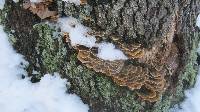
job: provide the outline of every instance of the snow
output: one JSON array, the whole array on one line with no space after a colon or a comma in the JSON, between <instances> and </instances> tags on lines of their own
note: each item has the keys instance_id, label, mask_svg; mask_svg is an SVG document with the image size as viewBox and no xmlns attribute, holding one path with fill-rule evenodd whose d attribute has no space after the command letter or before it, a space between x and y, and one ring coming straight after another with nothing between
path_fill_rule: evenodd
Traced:
<instances>
[{"instance_id":1,"label":"snow","mask_svg":"<svg viewBox=\"0 0 200 112\"><path fill-rule=\"evenodd\" d=\"M3 26L0 26L0 59L1 57L0 66L0 83L1 81L0 88L0 112L88 112L88 106L84 104L83 103L79 97L74 94L65 93L67 92L66 84L68 84L66 79L61 79L58 73L55 73L51 75L47 74L43 77L42 77L40 82L36 83L31 83L29 77L26 77L26 71L25 73L24 66L26 65L25 60L24 60L22 55L16 53L10 44L8 40L8 38L6 34L3 30ZM22 79L23 74L26 78Z\"/></svg>"},{"instance_id":2,"label":"snow","mask_svg":"<svg viewBox=\"0 0 200 112\"><path fill-rule=\"evenodd\" d=\"M200 29L200 14L199 14L196 21L196 27L197 25Z\"/></svg>"},{"instance_id":3,"label":"snow","mask_svg":"<svg viewBox=\"0 0 200 112\"><path fill-rule=\"evenodd\" d=\"M44 0L30 0L30 2L37 3L39 3L43 1Z\"/></svg>"},{"instance_id":4,"label":"snow","mask_svg":"<svg viewBox=\"0 0 200 112\"><path fill-rule=\"evenodd\" d=\"M172 108L170 112L200 112L200 90L199 92L200 88L200 67L199 70L196 83L194 87L194 88L185 91L186 99L185 98L184 102L181 103L180 106L176 105L173 109Z\"/></svg>"},{"instance_id":5,"label":"snow","mask_svg":"<svg viewBox=\"0 0 200 112\"><path fill-rule=\"evenodd\" d=\"M115 48L115 47L116 46L111 43L104 42L100 43L96 43L96 39L95 36L92 36L86 33L92 30L91 29L87 27L84 26L77 21L78 20L72 17L67 17L65 18L60 18L58 21L58 23L60 27L62 32L65 33L69 33L69 36L71 43L72 46L81 45L85 46L89 48L96 47L98 48L98 52L97 56L102 59L107 60L113 61L116 60L124 60L128 59L125 55L121 50Z\"/></svg>"},{"instance_id":6,"label":"snow","mask_svg":"<svg viewBox=\"0 0 200 112\"><path fill-rule=\"evenodd\" d=\"M87 32L91 30L91 29L88 28L80 24L76 19L72 17L67 17L69 18L60 18L58 21L58 22L60 26L62 31L64 32L68 32L69 34L69 35L71 42L72 46L81 45L83 45L90 48L95 46L96 38L93 36L88 35Z\"/></svg>"},{"instance_id":7,"label":"snow","mask_svg":"<svg viewBox=\"0 0 200 112\"><path fill-rule=\"evenodd\" d=\"M87 35L87 32L90 30L82 25L78 24L74 27L76 28L72 28L69 34L72 46L73 45L77 45L75 44L83 45L90 48L94 46L95 46L96 38L93 36Z\"/></svg>"},{"instance_id":8,"label":"snow","mask_svg":"<svg viewBox=\"0 0 200 112\"><path fill-rule=\"evenodd\" d=\"M58 23L61 28L62 31L65 32L70 32L72 28L73 29L74 28L73 25L76 25L80 23L77 21L78 20L72 17L63 17L65 18L60 18L58 19Z\"/></svg>"},{"instance_id":9,"label":"snow","mask_svg":"<svg viewBox=\"0 0 200 112\"><path fill-rule=\"evenodd\" d=\"M63 1L76 4L76 5L80 5L81 1L82 0L61 0Z\"/></svg>"},{"instance_id":10,"label":"snow","mask_svg":"<svg viewBox=\"0 0 200 112\"><path fill-rule=\"evenodd\" d=\"M0 0L0 9L2 10L4 8L5 0Z\"/></svg>"},{"instance_id":11,"label":"snow","mask_svg":"<svg viewBox=\"0 0 200 112\"><path fill-rule=\"evenodd\" d=\"M125 60L129 59L124 55L124 53L118 49L115 48L115 45L111 44L113 43L108 43L102 42L104 43L100 43L98 46L97 44L98 48L98 52L97 56L102 59L112 61L117 60L122 60L120 59Z\"/></svg>"}]
</instances>

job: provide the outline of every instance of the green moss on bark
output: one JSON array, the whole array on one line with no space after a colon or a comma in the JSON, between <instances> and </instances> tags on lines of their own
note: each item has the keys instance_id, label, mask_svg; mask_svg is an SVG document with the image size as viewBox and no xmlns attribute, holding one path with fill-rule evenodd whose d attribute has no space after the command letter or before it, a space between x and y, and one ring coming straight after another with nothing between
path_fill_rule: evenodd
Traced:
<instances>
[{"instance_id":1,"label":"green moss on bark","mask_svg":"<svg viewBox=\"0 0 200 112\"><path fill-rule=\"evenodd\" d=\"M16 43L21 45L23 49L28 48L28 50L36 51L36 55L25 55L26 57L30 57L38 60L33 62L30 67L36 66L40 69L36 70L40 73L37 75L40 79L41 74L48 73L57 72L61 73L62 77L68 78L71 83L71 87L70 91L75 93L79 95L83 98L84 102L89 104L91 111L96 112L137 112L141 111L150 112L166 112L169 110L170 106L184 98L184 89L191 87L195 82L197 72L196 59L196 51L197 45L199 41L199 37L198 33L194 32L194 35L190 36L193 44L192 47L188 52L189 56L187 64L184 69L185 71L181 72L179 75L177 84L174 89L176 93L171 94L172 92L165 93L160 101L159 101L154 104L150 104L142 101L136 96L134 91L130 91L125 87L120 87L111 80L112 79L103 75L104 74L97 73L92 70L87 68L83 65L77 60L77 52L69 47L63 40L61 35L54 35L54 33L58 33L56 28L44 23L42 23L33 26L38 33L38 38L35 39L37 43L34 47L30 48L29 49L30 45L24 43L28 37L27 35L22 35L18 37L14 35L17 40L21 40ZM65 7L65 11L63 12L67 15L71 15L78 18L82 21L90 14L90 6L81 6L77 9L70 5ZM1 14L0 21L3 23L5 15L8 11L6 8L5 11L0 13ZM58 7L61 15L63 8L61 0L58 0ZM19 50L20 53L25 54L26 50ZM17 33L23 33L20 29ZM18 48L21 49L21 47Z\"/></svg>"},{"instance_id":2,"label":"green moss on bark","mask_svg":"<svg viewBox=\"0 0 200 112\"><path fill-rule=\"evenodd\" d=\"M42 66L43 70L44 70L51 73L55 72L60 71L61 67L63 64L64 58L66 54L66 49L63 44L60 36L56 37L53 36L53 33L56 31L47 24L36 24L35 26L34 24L34 29L36 29L37 30L39 34L39 38L38 38L36 47L37 53L39 56L39 62L38 60L40 66Z\"/></svg>"}]
</instances>

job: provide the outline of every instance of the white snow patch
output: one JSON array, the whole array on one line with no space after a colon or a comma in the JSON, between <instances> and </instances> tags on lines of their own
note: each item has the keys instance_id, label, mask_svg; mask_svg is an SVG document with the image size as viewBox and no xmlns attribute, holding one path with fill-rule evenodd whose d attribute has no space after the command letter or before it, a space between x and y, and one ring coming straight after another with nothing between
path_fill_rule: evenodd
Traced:
<instances>
[{"instance_id":1,"label":"white snow patch","mask_svg":"<svg viewBox=\"0 0 200 112\"><path fill-rule=\"evenodd\" d=\"M1 58L0 65L0 112L88 112L88 106L82 103L81 99L79 97L74 94L70 94L66 93L67 87L66 89L67 80L65 79L61 79L59 75L56 72L53 76L49 74L47 74L43 77L42 77L40 82L36 83L31 83L29 78L27 77L26 76L23 80L22 78L22 74L26 74L22 65L25 62L22 55L17 54L13 49L8 40L8 38L6 34L3 30L3 26L0 26L0 60Z\"/></svg>"},{"instance_id":2,"label":"white snow patch","mask_svg":"<svg viewBox=\"0 0 200 112\"><path fill-rule=\"evenodd\" d=\"M4 8L5 0L0 0L0 9L2 10Z\"/></svg>"},{"instance_id":3,"label":"white snow patch","mask_svg":"<svg viewBox=\"0 0 200 112\"><path fill-rule=\"evenodd\" d=\"M30 0L30 2L37 3L43 2L45 0Z\"/></svg>"},{"instance_id":4,"label":"white snow patch","mask_svg":"<svg viewBox=\"0 0 200 112\"><path fill-rule=\"evenodd\" d=\"M78 20L72 17L66 17L64 18L60 18L58 19L58 23L61 28L62 32L68 32L68 34L71 30L72 29L75 27L72 27L76 25L80 23L77 21Z\"/></svg>"},{"instance_id":5,"label":"white snow patch","mask_svg":"<svg viewBox=\"0 0 200 112\"><path fill-rule=\"evenodd\" d=\"M196 27L197 25L200 29L200 14L199 14L196 21Z\"/></svg>"},{"instance_id":6,"label":"white snow patch","mask_svg":"<svg viewBox=\"0 0 200 112\"><path fill-rule=\"evenodd\" d=\"M82 25L79 24L74 27L76 28L73 28L69 34L72 46L73 45L77 45L75 44L83 45L87 47L91 47L90 48L94 46L95 46L96 38L87 34L87 32L90 30Z\"/></svg>"},{"instance_id":7,"label":"white snow patch","mask_svg":"<svg viewBox=\"0 0 200 112\"><path fill-rule=\"evenodd\" d=\"M80 3L80 0L61 0L63 1L76 4L76 5L80 5L81 1Z\"/></svg>"},{"instance_id":8,"label":"white snow patch","mask_svg":"<svg viewBox=\"0 0 200 112\"><path fill-rule=\"evenodd\" d=\"M98 47L98 52L97 56L102 59L111 61L118 60L126 60L128 59L121 50L115 48L115 47L116 46L111 43L107 43L103 42L105 43L101 43L97 45Z\"/></svg>"},{"instance_id":9,"label":"white snow patch","mask_svg":"<svg viewBox=\"0 0 200 112\"><path fill-rule=\"evenodd\" d=\"M67 17L69 18L60 18L58 21L58 22L60 26L62 31L64 32L68 32L69 34L70 39L71 41L71 45L74 46L79 45L83 45L90 48L94 46L95 46L96 38L93 36L88 35L87 32L88 32L92 29L90 29L80 24L76 19L72 17Z\"/></svg>"},{"instance_id":10,"label":"white snow patch","mask_svg":"<svg viewBox=\"0 0 200 112\"><path fill-rule=\"evenodd\" d=\"M111 44L113 43L108 43L104 42L99 44L95 42L97 41L96 40L95 36L88 35L87 32L91 31L91 29L87 27L84 26L77 21L78 20L72 17L68 17L66 18L60 18L58 21L59 26L61 27L61 31L64 32L69 33L70 41L71 39L71 44L72 46L81 45L91 48L94 47L98 47L98 52L97 56L102 59L107 60L113 61L116 60L124 60L128 59L121 50L115 48L115 45Z\"/></svg>"}]
</instances>

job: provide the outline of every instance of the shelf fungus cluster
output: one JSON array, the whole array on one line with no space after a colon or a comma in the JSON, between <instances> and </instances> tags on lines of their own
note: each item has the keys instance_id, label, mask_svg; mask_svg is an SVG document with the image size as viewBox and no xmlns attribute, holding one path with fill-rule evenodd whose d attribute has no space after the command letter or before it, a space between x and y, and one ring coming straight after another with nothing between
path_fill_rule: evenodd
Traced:
<instances>
[{"instance_id":1,"label":"shelf fungus cluster","mask_svg":"<svg viewBox=\"0 0 200 112\"><path fill-rule=\"evenodd\" d=\"M129 44L129 45L122 42L122 41L115 39L113 41L120 49L121 50L131 59L135 59L142 58L144 55L144 48L142 48L140 44Z\"/></svg>"},{"instance_id":2,"label":"shelf fungus cluster","mask_svg":"<svg viewBox=\"0 0 200 112\"><path fill-rule=\"evenodd\" d=\"M159 100L162 94L166 89L168 84L165 78L167 72L170 67L173 73L174 72L178 66L178 51L175 44L172 44L171 46L166 49L168 49L166 52L162 52L163 48L159 49L160 50L155 57L154 60L148 60L148 62L143 62L141 65L139 64L136 65L128 63L125 62L129 60L113 60L115 61L104 60L97 57L96 49L94 48L89 48L79 45L78 44L75 48L78 52L77 58L80 61L88 68L92 69L96 72L99 72L104 74L112 78L114 82L120 86L128 87L131 91L132 90L136 91L137 95L143 100L151 102L154 102ZM127 45L129 44L123 44L122 41L121 41L117 39L113 39L113 43L115 43L117 47L127 55L130 60L134 58L134 62L143 58L147 49L141 47L141 45L137 44Z\"/></svg>"}]
</instances>

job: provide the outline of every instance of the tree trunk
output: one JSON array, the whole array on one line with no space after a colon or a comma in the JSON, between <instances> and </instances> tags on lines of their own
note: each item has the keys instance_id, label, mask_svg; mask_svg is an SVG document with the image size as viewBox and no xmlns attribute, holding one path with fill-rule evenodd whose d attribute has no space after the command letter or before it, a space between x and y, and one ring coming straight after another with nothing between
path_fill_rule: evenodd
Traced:
<instances>
[{"instance_id":1,"label":"tree trunk","mask_svg":"<svg viewBox=\"0 0 200 112\"><path fill-rule=\"evenodd\" d=\"M47 73L58 72L64 77L68 79L71 83L70 92L78 94L90 107L91 112L167 112L171 106L178 103L184 99L184 90L193 86L195 82L197 71L197 64L196 60L197 56L196 51L200 38L199 30L195 25L196 19L199 12L200 0L173 0L88 0L87 3L79 6L69 3L62 2L61 0L56 1L50 6L52 10L57 10L60 16L72 16L78 19L84 25L89 27L96 32L102 32L106 35L103 40L114 42L107 37L115 36L122 41L122 44L131 45L140 43L145 52L144 58L136 60L127 60L134 65L135 61L140 63L149 64L149 61L154 60L160 60L155 57L159 54L169 54L173 45L175 45L178 49L177 68L172 72L166 72L165 79L168 85L158 101L154 102L145 101L137 97L135 90L131 90L126 87L121 87L105 74L96 72L92 69L88 68L77 59L77 51L70 47L64 40L58 29L45 23L49 19L42 20L28 10L26 10L21 7L22 1L16 4L11 0L7 0L4 10L0 11L0 22L5 25L6 29L9 34L10 39L16 49L19 53L23 54L29 63L27 70L30 76L32 76L32 82L37 82L43 74ZM33 71L37 71L36 75ZM155 65L159 63L154 63Z\"/></svg>"}]
</instances>

